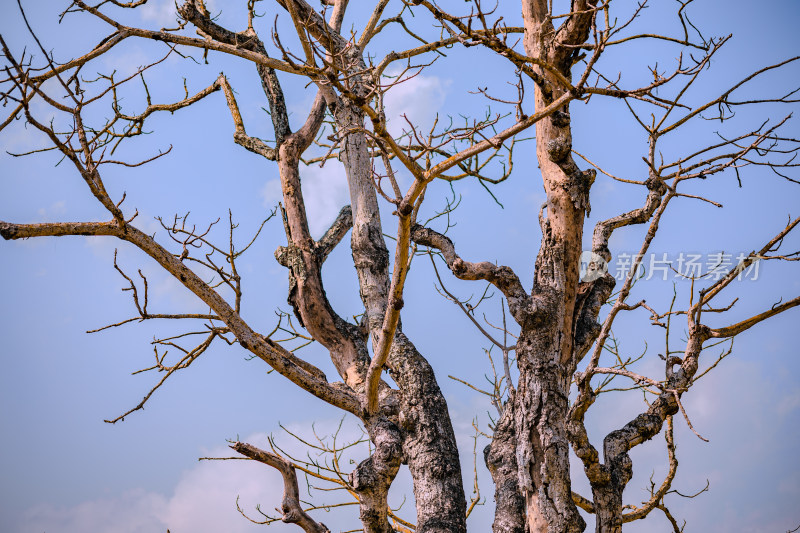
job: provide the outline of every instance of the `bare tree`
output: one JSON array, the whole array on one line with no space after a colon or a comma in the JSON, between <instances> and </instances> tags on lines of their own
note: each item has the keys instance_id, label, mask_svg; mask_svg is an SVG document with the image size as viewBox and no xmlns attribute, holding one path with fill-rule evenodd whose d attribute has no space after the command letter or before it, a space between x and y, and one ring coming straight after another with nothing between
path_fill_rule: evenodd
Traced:
<instances>
[{"instance_id":1,"label":"bare tree","mask_svg":"<svg viewBox=\"0 0 800 533\"><path fill-rule=\"evenodd\" d=\"M642 260L676 199L717 202L692 192L691 183L750 166L764 166L778 178L796 182L794 157L800 142L783 133L791 111L729 133L735 109L761 106L769 112L798 103L794 86L753 96L750 86L773 71L795 67L800 56L761 66L710 98L699 100L695 88L729 38L707 38L688 18L690 0L675 4L675 32L639 27L639 15L648 6L592 0L563 3L523 0L520 26L511 26L495 9L473 0L450 10L431 0L376 1L365 13L363 5L352 5L359 27L343 26L348 0L324 0L319 11L304 0L249 1L242 31L223 28L201 0L186 0L178 5L176 28L155 30L126 25L125 19L148 1L72 1L61 18L91 17L107 25L108 35L82 56L62 62L31 30L39 49L33 55L0 37L4 56L2 98L10 111L0 129L20 119L47 136L51 145L75 170L107 214L107 221L20 223L0 222L4 239L70 235L111 236L139 248L207 305L208 313L160 314L148 311L147 278L130 276L115 262L133 297L135 316L107 327L145 320L173 320L191 324L184 333L156 340L154 366L164 376L136 407L108 422L117 422L144 406L154 391L220 340L238 345L307 392L362 421L371 450L350 473L339 467L340 445L312 444L334 460L321 466L235 441L235 452L279 470L286 484L281 519L310 531L328 530L299 499L297 470L340 488L358 504L364 531L460 532L476 500L467 505L459 456L449 412L431 364L402 330L403 293L413 259L429 255L443 295L458 305L500 354L489 395L498 413L483 457L494 481L495 532L579 532L586 528L578 509L595 514L597 532L612 532L659 509L680 532L664 501L677 471L672 419L677 415L693 427L681 399L719 360L700 358L704 351L799 303L795 294L736 323L725 319L732 306L723 300L743 271L758 261L795 261L799 254L780 246L800 222L799 217L778 228L723 276L691 278L690 300L662 309L629 300ZM273 214L282 221L287 241L274 254L289 273L288 312L272 331L259 331L242 316L242 286L237 261L253 242L240 246L232 213L226 222L228 238L218 242L214 225L198 227L186 215L160 220L162 239L137 227L137 213L107 191L102 174L109 165L142 166L168 152L140 160L115 159L155 115L170 113L179 121L184 109L211 97L230 111L234 143L272 162L280 176L282 203ZM487 187L511 178L514 144L534 134L536 155L547 200L538 215L541 236L532 284L526 286L514 270L485 257L473 262L461 257L447 233L454 204L426 220L423 203L432 182L474 180ZM509 96L478 88L498 112L458 120L437 119L429 131L407 120L398 136L390 131L384 101L394 88L448 58L450 50L509 64L515 73ZM153 103L145 79L171 54L201 61L216 51L255 65L271 117L274 141L249 136L232 86L224 74L212 76L204 89L163 104ZM619 157L644 159L646 176L617 177L572 146L571 107L580 102L592 106L606 99L622 102L640 127L648 149L641 155L621 146ZM344 164L351 200L319 241L311 236L301 177L306 162L322 164L334 158ZM637 311L664 331L663 374L643 375L617 350L612 328L619 315ZM584 230L597 174L641 189L643 203L595 224L591 232L592 274L580 277ZM321 271L326 259L348 236L364 313L354 321L340 315L327 297ZM662 483L653 482L648 502L627 505L622 495L632 475L631 449L665 431L670 471ZM600 450L590 441L585 422L599 393L634 389L647 398L644 412L604 436ZM163 54L128 77L97 71L103 56L132 38L163 42ZM648 82L629 85L612 58L653 40L669 47L666 70L652 60ZM489 285L502 296L502 324L478 320L472 304L446 289L453 277ZM648 228L621 288L604 266L614 258L609 242L614 231L635 224ZM413 479L416 524L398 518L387 504L387 493L401 465L407 465ZM317 94L301 125L293 129L282 82L292 77L304 80ZM662 147L703 121L725 122L726 130L709 143L700 138L678 157L664 159ZM340 381L330 381L320 369L294 352L306 342L318 342L330 355ZM581 460L592 494L573 493L570 450ZM144 88L144 108L135 113L124 110L122 92L139 82ZM181 359L167 363L164 348L178 349ZM396 230L384 228L380 213L391 214ZM612 390L616 377L629 383Z\"/></svg>"}]
</instances>

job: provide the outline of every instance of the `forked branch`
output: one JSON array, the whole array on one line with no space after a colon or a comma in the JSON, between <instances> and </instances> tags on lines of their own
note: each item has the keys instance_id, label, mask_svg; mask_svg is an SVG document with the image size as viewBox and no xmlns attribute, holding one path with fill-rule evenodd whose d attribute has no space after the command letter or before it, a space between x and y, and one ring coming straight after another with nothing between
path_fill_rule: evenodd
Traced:
<instances>
[{"instance_id":1,"label":"forked branch","mask_svg":"<svg viewBox=\"0 0 800 533\"><path fill-rule=\"evenodd\" d=\"M247 443L235 442L229 447L244 456L267 465L279 471L283 479L284 489L283 498L281 504L282 522L296 524L308 533L330 533L329 529L323 524L315 521L303 510L300 504L299 488L297 476L294 466L290 462L275 454L267 452Z\"/></svg>"}]
</instances>

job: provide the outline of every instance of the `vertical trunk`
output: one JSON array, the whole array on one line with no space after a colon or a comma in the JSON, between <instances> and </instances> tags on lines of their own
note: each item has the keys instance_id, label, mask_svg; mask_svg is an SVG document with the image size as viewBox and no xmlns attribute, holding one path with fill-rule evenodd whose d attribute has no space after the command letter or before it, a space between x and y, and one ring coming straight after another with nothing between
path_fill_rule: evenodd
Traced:
<instances>
[{"instance_id":1,"label":"vertical trunk","mask_svg":"<svg viewBox=\"0 0 800 533\"><path fill-rule=\"evenodd\" d=\"M611 484L596 487L592 487L593 498L595 505L596 533L621 533L622 527L622 493L624 489L624 483L620 486L619 482L612 480Z\"/></svg>"},{"instance_id":2,"label":"vertical trunk","mask_svg":"<svg viewBox=\"0 0 800 533\"><path fill-rule=\"evenodd\" d=\"M561 354L558 348L560 344L556 324L549 327L540 326L532 331L524 329L517 344L517 353L520 375L515 401L515 427L517 436L516 457L518 465L518 479L521 491L525 498L527 527L531 533L580 532L586 527L572 500L569 460L569 445L566 435L565 423L568 405L569 376L558 361Z\"/></svg>"},{"instance_id":3,"label":"vertical trunk","mask_svg":"<svg viewBox=\"0 0 800 533\"><path fill-rule=\"evenodd\" d=\"M582 532L585 525L572 501L569 462L569 447L565 428L570 378L574 369L573 354L574 310L579 279L579 262L585 211L583 202L576 200L578 190L582 192L581 175L570 158L571 140L567 109L537 123L537 153L547 196L547 220L543 228L542 245L537 259L534 289L548 308L547 318L540 323L523 324L517 350L520 375L516 403L517 456L520 486L525 495L529 530L533 532ZM538 89L536 95L537 109L547 105L549 101Z\"/></svg>"},{"instance_id":4,"label":"vertical trunk","mask_svg":"<svg viewBox=\"0 0 800 533\"><path fill-rule=\"evenodd\" d=\"M525 501L520 491L518 479L518 469L516 455L517 442L515 428L514 406L516 394L512 394L505 404L503 414L496 426L491 444L484 449L485 462L495 484L495 495L496 509L493 524L493 533L525 533Z\"/></svg>"},{"instance_id":5,"label":"vertical trunk","mask_svg":"<svg viewBox=\"0 0 800 533\"><path fill-rule=\"evenodd\" d=\"M391 374L401 389L400 424L407 434L404 443L405 456L414 483L413 487L417 512L417 533L466 533L466 503L457 446L446 402L437 384L433 370L403 333L398 333L388 363L391 369Z\"/></svg>"},{"instance_id":6,"label":"vertical trunk","mask_svg":"<svg viewBox=\"0 0 800 533\"><path fill-rule=\"evenodd\" d=\"M360 497L360 517L365 533L391 533L395 530L389 525L387 497L389 489L399 469L402 459L402 434L398 427L393 423L382 417L378 417L366 424L368 433L375 447L374 452L366 459L359 464L350 475L351 484Z\"/></svg>"},{"instance_id":7,"label":"vertical trunk","mask_svg":"<svg viewBox=\"0 0 800 533\"><path fill-rule=\"evenodd\" d=\"M520 376L516 399L515 425L517 441L518 480L526 501L527 527L530 532L581 532L586 527L572 499L566 421L570 380L576 364L574 353L575 307L579 282L579 270L584 218L589 208L588 197L594 174L581 172L571 157L572 142L569 110L566 106L536 123L537 157L547 198L546 220L542 223L543 239L536 263L533 293L547 310L542 320L523 322L517 349ZM527 56L546 62L569 81L574 49L563 45L583 42L588 35L593 15L585 12L587 2L572 1L573 14L564 21L557 32L553 26L547 0L524 0L522 4L525 27L524 46ZM549 69L535 67L540 80L535 89L535 110L540 111L569 90Z\"/></svg>"},{"instance_id":8,"label":"vertical trunk","mask_svg":"<svg viewBox=\"0 0 800 533\"><path fill-rule=\"evenodd\" d=\"M460 533L466 531L466 505L457 446L446 402L437 384L433 370L425 359L402 333L398 331L387 365L400 389L400 425L403 431L403 460L408 464L414 485L418 533ZM358 276L361 297L365 307L367 327L375 344L380 334L388 301L389 275L389 255L383 236L376 192L372 182L372 162L363 130L364 114L351 104L343 101L333 108L339 134L344 136L342 155L347 174L353 213L353 226L351 244L354 263Z\"/></svg>"},{"instance_id":9,"label":"vertical trunk","mask_svg":"<svg viewBox=\"0 0 800 533\"><path fill-rule=\"evenodd\" d=\"M279 172L286 215L287 247L279 249L276 255L279 262L290 269L290 290L288 300L300 322L331 354L331 358L339 374L350 388L356 391L361 390L369 363L366 346L358 337L353 326L345 322L333 311L326 296L321 277L321 261L309 232L299 173L299 156L296 139L291 134L279 148Z\"/></svg>"},{"instance_id":10,"label":"vertical trunk","mask_svg":"<svg viewBox=\"0 0 800 533\"><path fill-rule=\"evenodd\" d=\"M341 153L347 176L353 214L353 224L351 242L352 254L358 277L361 298L365 308L367 327L373 335L373 343L377 339L382 325L388 299L389 281L389 254L384 241L376 193L372 181L372 160L369 153L365 134L363 133L364 123L364 113L352 104L342 100L333 109L339 135L344 136Z\"/></svg>"}]
</instances>

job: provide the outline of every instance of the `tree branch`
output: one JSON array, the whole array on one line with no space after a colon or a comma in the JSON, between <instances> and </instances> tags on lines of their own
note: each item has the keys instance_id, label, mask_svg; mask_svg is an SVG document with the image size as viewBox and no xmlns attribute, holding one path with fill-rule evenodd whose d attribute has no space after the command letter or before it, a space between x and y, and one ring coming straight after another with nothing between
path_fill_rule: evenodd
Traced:
<instances>
[{"instance_id":1,"label":"tree branch","mask_svg":"<svg viewBox=\"0 0 800 533\"><path fill-rule=\"evenodd\" d=\"M277 455L262 450L248 443L236 442L229 447L244 456L272 467L279 471L283 478L284 490L281 508L283 514L282 522L296 524L308 533L330 533L329 529L323 524L315 521L301 508L297 476L294 466L289 462Z\"/></svg>"},{"instance_id":2,"label":"tree branch","mask_svg":"<svg viewBox=\"0 0 800 533\"><path fill-rule=\"evenodd\" d=\"M770 309L732 325L724 327L710 329L710 336L716 338L723 338L732 337L746 330L762 321L767 319L784 311L800 305L800 296L791 300L774 306Z\"/></svg>"},{"instance_id":3,"label":"tree branch","mask_svg":"<svg viewBox=\"0 0 800 533\"><path fill-rule=\"evenodd\" d=\"M489 262L473 263L465 261L457 255L454 245L449 238L433 230L416 224L411 231L411 238L415 243L427 246L441 251L447 265L457 278L465 280L485 280L491 283L504 293L509 303L509 309L517 322L522 324L534 315L537 310L536 301L526 292L517 276L512 269L506 266L498 266Z\"/></svg>"},{"instance_id":4,"label":"tree branch","mask_svg":"<svg viewBox=\"0 0 800 533\"><path fill-rule=\"evenodd\" d=\"M308 363L300 364L296 356L281 346L253 331L219 294L212 289L174 255L157 243L153 239L130 224L120 225L116 220L103 223L65 223L19 224L0 222L0 233L5 240L44 236L87 235L110 235L132 243L152 258L209 306L231 330L242 347L252 352L288 379L326 402L359 416L361 412L360 401L350 392L333 386L324 379L322 371L310 372L304 368Z\"/></svg>"},{"instance_id":5,"label":"tree branch","mask_svg":"<svg viewBox=\"0 0 800 533\"><path fill-rule=\"evenodd\" d=\"M315 248L320 257L320 262L324 261L327 257L340 242L351 228L353 223L352 208L348 205L343 207L334 222L316 244Z\"/></svg>"}]
</instances>

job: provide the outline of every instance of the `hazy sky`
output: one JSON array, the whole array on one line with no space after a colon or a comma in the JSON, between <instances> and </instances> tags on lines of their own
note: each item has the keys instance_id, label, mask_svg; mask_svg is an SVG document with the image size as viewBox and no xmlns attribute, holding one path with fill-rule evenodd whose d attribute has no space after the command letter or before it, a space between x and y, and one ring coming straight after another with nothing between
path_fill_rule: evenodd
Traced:
<instances>
[{"instance_id":1,"label":"hazy sky","mask_svg":"<svg viewBox=\"0 0 800 533\"><path fill-rule=\"evenodd\" d=\"M256 463L196 461L198 457L229 455L225 440L239 438L264 446L269 433L301 456L303 451L278 425L309 437L333 433L343 415L285 381L238 347L215 346L156 393L146 407L115 426L102 422L134 407L160 376L130 373L153 363L152 338L185 331L175 324L134 324L87 336L86 331L133 316L130 294L112 264L116 246L120 266L132 277L140 267L150 282L150 312L203 312L195 298L137 250L109 239L76 237L0 242L0 319L2 366L0 373L0 531L68 533L95 531L249 532L260 529L237 514L235 501L255 516L256 503L269 510L280 504L280 476ZM688 532L786 531L800 524L800 391L796 336L800 313L794 309L736 338L733 354L683 397L693 425L710 443L701 442L677 416L675 421L680 467L673 488L685 494L710 489L692 501L671 494L666 501ZM190 213L199 226L233 213L245 243L280 198L276 166L232 144L233 128L221 93L175 115L154 117L148 127L153 134L132 142L123 156L142 159L173 145L170 155L140 169L108 168L103 177L113 198L127 192L126 207L139 210L139 227L151 233L159 229L154 217ZM693 185L690 193L708 195L725 209L690 199L677 200L652 247L656 260L698 256L705 267L715 252L736 255L757 249L800 211L800 189L764 169L744 169L741 189L728 173ZM451 303L436 293L428 258L420 257L408 277L403 328L434 366L450 407L462 452L468 499L471 483L473 418L485 427L490 406L482 397L446 376L480 382L488 367L484 349L488 344ZM462 198L450 234L463 257L511 265L529 287L540 236L535 216L544 196L530 140L517 148L513 178L491 190L498 202L476 183L458 183L454 192ZM19 122L0 132L0 219L17 222L99 220L106 217L76 173L52 153L19 159L6 154L44 147L42 136ZM730 85L760 66L796 56L800 7L794 0L698 2L689 11L707 36L733 35L693 97ZM484 114L487 101L468 91L487 86L510 97L513 71L476 48L449 52L430 69L390 93L386 109L399 133L402 113L415 123L430 124L432 115ZM616 175L642 180L647 140L620 103L594 97L588 105L573 104L574 148ZM270 138L266 104L252 65L210 53L207 64L172 57L146 78L155 102L181 98L185 76L190 93L199 91L224 71L234 86L250 134ZM272 254L286 240L279 220L273 219L239 265L245 289L243 314L252 326L266 333L275 325L275 309L286 309L287 275ZM62 61L90 50L109 30L88 17L69 16L58 26L58 14L67 2L27 0L23 4L44 45ZM768 263L735 285L738 302L726 320L732 323L800 293L799 266ZM349 198L340 164L304 168L302 175L312 232L319 237ZM702 125L665 141L666 161L713 141L715 129L726 135L789 114L792 108L764 107L752 113L737 109L737 121ZM635 356L648 349L637 369L659 378L664 335L641 314L623 318L616 328L623 354ZM673 66L678 50L667 46L632 46L610 54L602 68L624 72L623 81L646 80L657 53L660 71ZM343 245L329 259L324 272L328 295L341 316L361 313L349 251ZM665 471L665 445L661 435L633 451L635 475L624 494L631 504L644 500L651 473L658 484ZM593 189L592 216L586 225L641 205L643 192L600 176ZM639 395L599 400L588 427L596 446L608 430L620 427L645 408ZM164 52L159 44L130 40L88 70L127 74ZM655 269L653 279L641 281L630 297L664 309L675 291L686 303L690 283ZM14 1L0 0L0 32L16 54L34 51ZM484 502L469 519L473 531L489 531L493 509L491 481L479 458L478 470ZM130 22L155 28L172 23L173 0L151 0ZM309 107L314 93L303 82L282 76L295 127ZM794 67L755 84L750 91L776 95L798 86L800 69ZM634 227L617 233L611 243L618 261L638 249L643 231ZM407 500L400 514L414 519L408 476L404 471L393 488L392 505ZM315 515L335 532L352 527L355 508ZM656 511L647 522L625 526L629 531L668 531L668 522ZM645 13L641 29L654 20L674 30L674 19L656 10L673 4L665 1ZM427 199L428 213L443 207L451 190L435 183ZM226 6L220 22L242 28L241 8L217 0L211 7ZM483 286L444 278L448 288L464 296L481 293ZM330 376L336 375L322 349L311 347L304 353ZM264 1L261 35L266 37L278 8ZM131 92L123 103L129 111L143 109L142 93ZM346 419L341 434L355 438L360 434L354 421ZM589 494L579 466L573 474L576 490ZM484 309L491 321L499 318L497 296ZM504 19L510 26L519 23L515 1ZM364 17L353 0L347 25ZM783 133L800 138L796 120ZM271 531L296 531L295 527L275 523ZM797 236L785 243L789 251L800 249ZM705 354L705 365L717 357L720 347ZM384 208L385 230L396 226ZM49 113L41 103L33 112Z\"/></svg>"}]
</instances>

